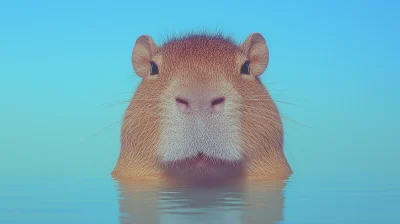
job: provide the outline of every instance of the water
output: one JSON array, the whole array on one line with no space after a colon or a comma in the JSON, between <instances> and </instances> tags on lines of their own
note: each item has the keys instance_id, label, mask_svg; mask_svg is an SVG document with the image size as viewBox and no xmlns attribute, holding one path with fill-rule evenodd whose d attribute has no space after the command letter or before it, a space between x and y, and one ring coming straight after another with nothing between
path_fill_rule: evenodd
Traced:
<instances>
[{"instance_id":1,"label":"water","mask_svg":"<svg viewBox=\"0 0 400 224\"><path fill-rule=\"evenodd\" d=\"M284 182L261 183L252 182L244 186L201 187L165 186L155 183L134 183L120 182L107 176L94 178L86 177L75 178L71 177L3 178L0 190L0 223L129 223L245 223L351 223L400 223L400 185L398 180L371 179L349 178L339 178L334 180L326 178L303 179L294 175Z\"/></svg>"}]
</instances>

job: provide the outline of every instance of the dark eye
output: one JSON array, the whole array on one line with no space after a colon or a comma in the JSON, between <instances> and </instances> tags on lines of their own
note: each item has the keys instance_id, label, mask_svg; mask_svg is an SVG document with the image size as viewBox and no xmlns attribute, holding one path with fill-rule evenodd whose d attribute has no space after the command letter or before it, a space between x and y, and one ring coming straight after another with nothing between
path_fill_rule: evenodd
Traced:
<instances>
[{"instance_id":1,"label":"dark eye","mask_svg":"<svg viewBox=\"0 0 400 224\"><path fill-rule=\"evenodd\" d=\"M151 67L150 68L150 75L155 75L159 73L158 67L152 60L150 63Z\"/></svg>"},{"instance_id":2,"label":"dark eye","mask_svg":"<svg viewBox=\"0 0 400 224\"><path fill-rule=\"evenodd\" d=\"M248 59L242 66L240 72L242 74L250 75L250 68L249 66L250 62Z\"/></svg>"}]
</instances>

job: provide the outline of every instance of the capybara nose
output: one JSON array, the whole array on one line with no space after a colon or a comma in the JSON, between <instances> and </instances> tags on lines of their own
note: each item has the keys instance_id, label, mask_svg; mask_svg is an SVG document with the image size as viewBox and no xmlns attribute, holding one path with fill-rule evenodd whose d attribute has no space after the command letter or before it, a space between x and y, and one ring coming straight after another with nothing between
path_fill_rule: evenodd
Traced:
<instances>
[{"instance_id":1,"label":"capybara nose","mask_svg":"<svg viewBox=\"0 0 400 224\"><path fill-rule=\"evenodd\" d=\"M178 110L183 113L192 113L198 111L202 111L208 113L218 113L222 112L224 107L225 101L225 97L215 97L200 95L187 95L185 96L180 96L176 97L176 102Z\"/></svg>"},{"instance_id":2,"label":"capybara nose","mask_svg":"<svg viewBox=\"0 0 400 224\"><path fill-rule=\"evenodd\" d=\"M190 110L189 100L187 99L185 99L181 97L177 97L176 99L176 103L179 111L183 113L188 113Z\"/></svg>"},{"instance_id":3,"label":"capybara nose","mask_svg":"<svg viewBox=\"0 0 400 224\"><path fill-rule=\"evenodd\" d=\"M211 102L212 111L216 113L221 112L222 112L224 107L225 101L225 97L218 97L214 99Z\"/></svg>"}]
</instances>

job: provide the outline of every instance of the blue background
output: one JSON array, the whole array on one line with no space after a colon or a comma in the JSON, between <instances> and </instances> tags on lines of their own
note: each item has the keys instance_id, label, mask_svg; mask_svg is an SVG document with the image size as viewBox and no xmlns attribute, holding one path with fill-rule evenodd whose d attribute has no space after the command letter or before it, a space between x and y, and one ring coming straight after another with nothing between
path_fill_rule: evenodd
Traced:
<instances>
[{"instance_id":1,"label":"blue background","mask_svg":"<svg viewBox=\"0 0 400 224\"><path fill-rule=\"evenodd\" d=\"M143 34L151 35L159 45L168 34L200 29L221 30L235 38L238 42L243 41L250 32L261 32L266 39L270 50L270 64L262 79L274 98L291 104L277 103L284 117L286 154L296 175L306 178L377 177L395 179L399 177L400 138L399 70L400 34L399 25L399 1L200 1L196 2L180 1L17 1L0 2L0 176L61 176L108 176L112 170L119 153L119 123L127 104L118 102L129 99L141 79L134 74L130 61L131 52L136 38Z\"/></svg>"}]
</instances>

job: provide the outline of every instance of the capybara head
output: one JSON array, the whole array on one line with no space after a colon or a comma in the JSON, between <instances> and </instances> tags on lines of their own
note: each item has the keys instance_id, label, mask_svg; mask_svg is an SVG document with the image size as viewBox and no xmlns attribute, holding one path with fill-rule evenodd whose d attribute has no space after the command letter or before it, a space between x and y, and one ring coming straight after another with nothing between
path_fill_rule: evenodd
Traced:
<instances>
[{"instance_id":1,"label":"capybara head","mask_svg":"<svg viewBox=\"0 0 400 224\"><path fill-rule=\"evenodd\" d=\"M140 36L137 40L132 53L132 63L134 70L142 79L126 111L123 122L121 136L121 150L118 162L114 171L115 175L145 178L165 176L176 178L206 178L217 179L242 176L265 178L275 178L287 176L291 171L283 154L283 130L280 115L274 102L260 79L267 67L269 60L269 51L264 37L258 33L251 33L240 46L221 34L188 34L187 35L170 39L161 46L157 46L151 37L146 35Z\"/></svg>"}]
</instances>

